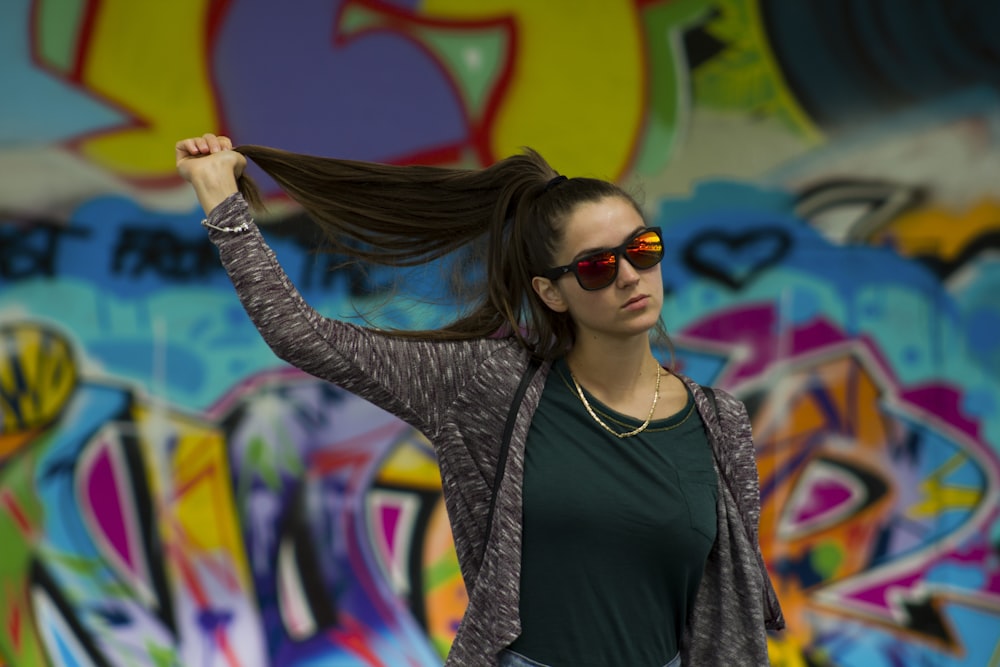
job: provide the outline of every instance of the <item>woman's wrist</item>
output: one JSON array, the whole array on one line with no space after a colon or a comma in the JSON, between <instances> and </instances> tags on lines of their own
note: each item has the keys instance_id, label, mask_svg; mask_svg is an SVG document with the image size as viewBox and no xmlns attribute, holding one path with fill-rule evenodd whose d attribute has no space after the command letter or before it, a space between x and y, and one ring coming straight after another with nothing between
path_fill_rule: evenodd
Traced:
<instances>
[{"instance_id":1,"label":"woman's wrist","mask_svg":"<svg viewBox=\"0 0 1000 667\"><path fill-rule=\"evenodd\" d=\"M205 173L199 173L192 178L191 183L206 216L219 204L238 191L237 182L232 170L204 170Z\"/></svg>"},{"instance_id":2,"label":"woman's wrist","mask_svg":"<svg viewBox=\"0 0 1000 667\"><path fill-rule=\"evenodd\" d=\"M238 191L236 175L241 174L246 165L245 158L237 152L226 150L200 156L182 159L178 163L178 169L181 176L191 184L206 215L226 198Z\"/></svg>"}]
</instances>

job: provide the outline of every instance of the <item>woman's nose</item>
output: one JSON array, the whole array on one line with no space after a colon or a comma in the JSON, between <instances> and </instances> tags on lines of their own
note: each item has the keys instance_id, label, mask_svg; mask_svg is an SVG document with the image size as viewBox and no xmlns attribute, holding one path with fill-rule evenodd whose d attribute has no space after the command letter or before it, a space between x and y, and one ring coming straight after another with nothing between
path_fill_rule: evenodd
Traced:
<instances>
[{"instance_id":1,"label":"woman's nose","mask_svg":"<svg viewBox=\"0 0 1000 667\"><path fill-rule=\"evenodd\" d=\"M626 287L631 285L639 280L639 275L637 269L628 261L623 258L619 264L619 269L616 283L621 287Z\"/></svg>"}]
</instances>

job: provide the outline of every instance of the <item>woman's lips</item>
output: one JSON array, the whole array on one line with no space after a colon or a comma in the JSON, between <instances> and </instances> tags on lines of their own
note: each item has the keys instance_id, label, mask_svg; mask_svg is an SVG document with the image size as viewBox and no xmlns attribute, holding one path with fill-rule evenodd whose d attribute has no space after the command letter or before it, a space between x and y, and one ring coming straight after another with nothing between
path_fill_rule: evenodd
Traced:
<instances>
[{"instance_id":1,"label":"woman's lips","mask_svg":"<svg viewBox=\"0 0 1000 667\"><path fill-rule=\"evenodd\" d=\"M639 295L627 301L622 308L626 310L637 310L645 307L649 299L649 295Z\"/></svg>"}]
</instances>

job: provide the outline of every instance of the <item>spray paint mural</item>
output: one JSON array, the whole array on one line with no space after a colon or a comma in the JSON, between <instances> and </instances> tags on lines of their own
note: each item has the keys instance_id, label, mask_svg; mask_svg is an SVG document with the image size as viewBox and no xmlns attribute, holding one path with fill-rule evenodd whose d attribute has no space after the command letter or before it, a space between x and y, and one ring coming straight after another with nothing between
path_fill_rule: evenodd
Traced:
<instances>
[{"instance_id":1,"label":"spray paint mural","mask_svg":"<svg viewBox=\"0 0 1000 667\"><path fill-rule=\"evenodd\" d=\"M643 186L651 216L668 237L665 313L682 371L745 399L753 420L761 475L763 548L790 625L770 643L775 666L1000 665L1000 299L1000 200L1000 92L991 27L1000 24L1000 8L986 0L813 3L784 0L654 0L611 2L310 1L281 6L248 0L150 4L12 0L0 8L0 169L0 601L0 663L7 665L440 665L466 604L431 453L423 436L361 400L282 365L258 340L201 231L193 200L174 175L169 148L180 137L220 128L240 142L386 162L481 165L532 144L567 174L596 174ZM373 266L330 271L339 258L312 253L316 240L306 221L280 207L266 234L307 300L327 315L351 319L364 311L393 326L432 326L452 313L424 297L449 291L432 272L407 281Z\"/></svg>"}]
</instances>

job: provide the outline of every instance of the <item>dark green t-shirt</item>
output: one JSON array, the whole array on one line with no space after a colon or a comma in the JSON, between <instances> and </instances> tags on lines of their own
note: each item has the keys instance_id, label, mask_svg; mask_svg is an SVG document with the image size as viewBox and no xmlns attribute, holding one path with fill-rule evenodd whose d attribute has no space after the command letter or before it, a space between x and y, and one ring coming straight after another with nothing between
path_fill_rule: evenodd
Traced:
<instances>
[{"instance_id":1,"label":"dark green t-shirt","mask_svg":"<svg viewBox=\"0 0 1000 667\"><path fill-rule=\"evenodd\" d=\"M555 362L530 427L526 448L523 502L523 534L520 611L523 632L510 649L550 666L599 667L626 665L633 667L660 667L674 657L716 533L717 479L704 427L690 394L686 406L673 417L654 421L638 436L620 439L608 433L591 418L577 395L564 360ZM642 423L609 409L588 394L588 400L601 419L621 433Z\"/></svg>"}]
</instances>

